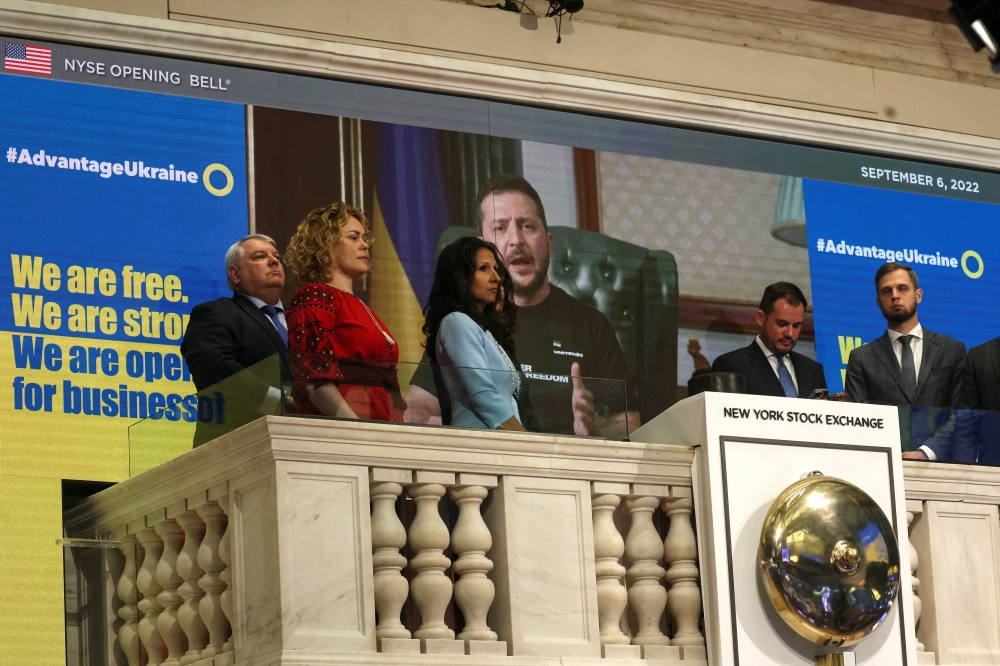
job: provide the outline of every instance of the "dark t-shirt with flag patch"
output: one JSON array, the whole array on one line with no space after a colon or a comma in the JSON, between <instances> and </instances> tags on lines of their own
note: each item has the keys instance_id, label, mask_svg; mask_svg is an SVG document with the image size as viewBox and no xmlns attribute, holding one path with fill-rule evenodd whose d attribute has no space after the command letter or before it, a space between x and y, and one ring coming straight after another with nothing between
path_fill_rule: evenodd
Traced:
<instances>
[{"instance_id":1,"label":"dark t-shirt with flag patch","mask_svg":"<svg viewBox=\"0 0 1000 666\"><path fill-rule=\"evenodd\" d=\"M543 432L573 434L572 390L571 369L573 363L579 363L582 377L619 381L585 381L585 387L593 393L598 413L620 412L626 409L625 395L627 374L626 361L611 324L604 314L574 298L553 284L549 295L541 304L518 308L518 328L514 336L517 356L529 381L531 400Z\"/></svg>"}]
</instances>

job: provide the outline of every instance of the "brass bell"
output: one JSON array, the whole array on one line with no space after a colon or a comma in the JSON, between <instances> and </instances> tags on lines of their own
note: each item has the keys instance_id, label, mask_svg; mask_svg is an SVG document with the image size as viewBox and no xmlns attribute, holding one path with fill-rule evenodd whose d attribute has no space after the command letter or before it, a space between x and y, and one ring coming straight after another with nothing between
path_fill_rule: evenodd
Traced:
<instances>
[{"instance_id":1,"label":"brass bell","mask_svg":"<svg viewBox=\"0 0 1000 666\"><path fill-rule=\"evenodd\" d=\"M769 599L780 616L799 635L819 645L833 647L854 645L865 638L887 618L901 585L898 544L890 522L875 501L861 489L843 480L814 472L784 490L771 506L762 526L759 550L759 572ZM835 655L825 655L819 659L833 657L833 661L820 661L816 663L837 663Z\"/></svg>"}]
</instances>

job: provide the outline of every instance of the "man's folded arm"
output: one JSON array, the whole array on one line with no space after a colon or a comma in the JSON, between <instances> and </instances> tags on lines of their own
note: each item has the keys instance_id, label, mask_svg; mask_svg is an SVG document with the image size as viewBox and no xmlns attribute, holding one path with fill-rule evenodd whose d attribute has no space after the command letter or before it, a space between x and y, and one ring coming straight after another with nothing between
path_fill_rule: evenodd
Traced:
<instances>
[{"instance_id":1,"label":"man's folded arm","mask_svg":"<svg viewBox=\"0 0 1000 666\"><path fill-rule=\"evenodd\" d=\"M232 332L223 323L220 317L208 307L198 306L193 310L182 342L181 351L188 365L197 388L201 390L239 372L244 369L237 359L236 342Z\"/></svg>"}]
</instances>

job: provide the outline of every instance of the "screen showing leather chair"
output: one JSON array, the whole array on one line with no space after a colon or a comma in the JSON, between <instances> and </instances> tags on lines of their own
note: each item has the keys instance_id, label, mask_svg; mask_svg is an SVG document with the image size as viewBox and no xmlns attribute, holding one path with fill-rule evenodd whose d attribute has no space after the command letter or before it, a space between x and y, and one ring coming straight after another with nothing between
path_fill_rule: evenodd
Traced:
<instances>
[{"instance_id":1,"label":"screen showing leather chair","mask_svg":"<svg viewBox=\"0 0 1000 666\"><path fill-rule=\"evenodd\" d=\"M596 308L609 319L624 353L630 378L639 397L639 409L642 422L650 420L675 402L677 389L678 279L676 263L672 254L665 251L653 251L594 232L568 227L550 226L549 231L553 237L548 275L550 282L577 299ZM478 235L477 228L455 226L447 229L438 241L438 252L457 238Z\"/></svg>"}]
</instances>

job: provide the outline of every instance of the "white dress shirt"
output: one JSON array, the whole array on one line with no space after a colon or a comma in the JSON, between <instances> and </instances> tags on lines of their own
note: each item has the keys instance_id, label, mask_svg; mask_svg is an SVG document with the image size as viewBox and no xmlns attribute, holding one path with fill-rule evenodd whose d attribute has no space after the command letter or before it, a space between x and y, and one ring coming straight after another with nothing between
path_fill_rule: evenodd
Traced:
<instances>
[{"instance_id":1,"label":"white dress shirt","mask_svg":"<svg viewBox=\"0 0 1000 666\"><path fill-rule=\"evenodd\" d=\"M755 340L765 355L775 374L780 380L779 371L779 363L777 355L770 351L763 342L759 336ZM793 363L791 362L790 355L786 354L784 364L789 373L797 392L798 388L797 379Z\"/></svg>"},{"instance_id":2,"label":"white dress shirt","mask_svg":"<svg viewBox=\"0 0 1000 666\"><path fill-rule=\"evenodd\" d=\"M919 376L922 357L922 351L923 337L922 326L918 323L914 329L908 335L913 336L909 344L913 354L914 367L917 378ZM903 334L889 330L887 330L897 362L902 369L902 343L898 340ZM937 460L937 456L933 450L926 445L921 447L917 450L923 451L931 461Z\"/></svg>"},{"instance_id":3,"label":"white dress shirt","mask_svg":"<svg viewBox=\"0 0 1000 666\"><path fill-rule=\"evenodd\" d=\"M287 324L285 318L283 306L279 298L274 307L279 308L280 310L277 315L278 319L287 329ZM252 302L258 310L268 305L263 301L255 297L239 292ZM265 315L275 328L277 331L277 328L270 316Z\"/></svg>"},{"instance_id":4,"label":"white dress shirt","mask_svg":"<svg viewBox=\"0 0 1000 666\"><path fill-rule=\"evenodd\" d=\"M909 344L913 354L914 365L916 376L919 377L922 358L922 345L923 337L922 326L918 323L916 326L908 335L913 336ZM897 362L901 369L902 357L902 349L903 345L898 339L904 335L890 330L887 330Z\"/></svg>"}]
</instances>

